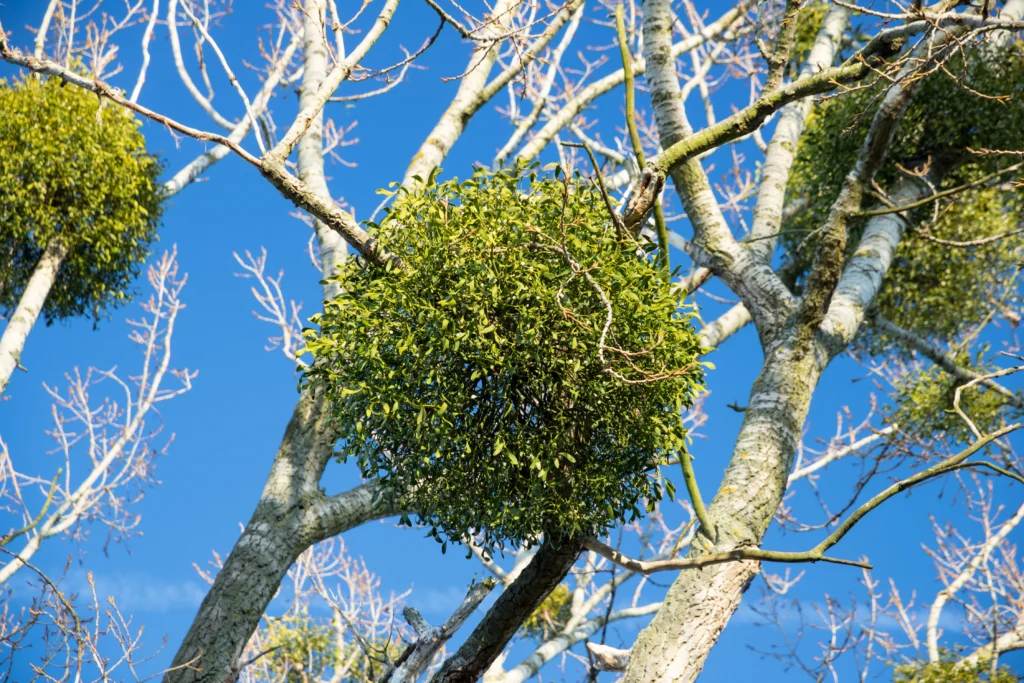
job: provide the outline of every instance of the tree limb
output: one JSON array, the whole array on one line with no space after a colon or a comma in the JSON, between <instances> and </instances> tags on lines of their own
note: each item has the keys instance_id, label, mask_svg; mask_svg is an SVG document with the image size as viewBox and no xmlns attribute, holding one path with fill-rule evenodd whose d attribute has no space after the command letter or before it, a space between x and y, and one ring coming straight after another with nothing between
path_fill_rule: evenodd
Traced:
<instances>
[{"instance_id":1,"label":"tree limb","mask_svg":"<svg viewBox=\"0 0 1024 683\"><path fill-rule=\"evenodd\" d=\"M575 562L583 544L571 538L556 542L545 540L531 561L512 584L508 586L457 652L448 659L433 679L433 683L471 683L479 679L504 648L521 625L538 607L547 595L561 582Z\"/></svg>"}]
</instances>

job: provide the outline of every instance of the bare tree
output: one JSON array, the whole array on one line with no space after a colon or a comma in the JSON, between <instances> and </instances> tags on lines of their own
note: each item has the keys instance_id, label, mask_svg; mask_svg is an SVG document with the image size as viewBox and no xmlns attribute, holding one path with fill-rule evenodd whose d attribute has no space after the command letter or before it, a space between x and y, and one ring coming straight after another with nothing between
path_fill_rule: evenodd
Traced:
<instances>
[{"instance_id":1,"label":"bare tree","mask_svg":"<svg viewBox=\"0 0 1024 683\"><path fill-rule=\"evenodd\" d=\"M553 3L501 0L477 15L455 3L427 2L437 23L414 51L387 48L388 25L405 6L393 0L343 16L334 0L272 3L266 37L259 42L261 88L249 93L237 76L245 57L225 53L216 35L230 19L223 5L180 0L131 11L141 35L142 67L119 88L109 82L111 31L83 28L85 12L77 0L51 1L25 51L0 30L0 56L11 65L76 86L169 128L185 145L213 145L166 182L177 193L229 153L241 157L301 212L311 227L319 280L331 274L350 248L367 263L386 264L392 257L336 198L324 166L345 145L344 128L329 118L334 103L391 96L421 55L439 40L463 39L469 53L453 98L402 174L405 188L417 188L443 161L482 108L499 105L511 127L478 155L496 167L545 157L589 174L625 207L611 219L634 233L660 234L688 259L677 287L703 304L701 338L709 354L751 323L764 359L742 412L743 422L717 494L706 504L688 471L689 529L652 515L628 545L595 537L561 549L546 544L519 554L511 569L480 553L502 591L479 623L434 675L435 680L523 680L559 657L577 657L588 670L625 667L625 681L693 681L763 563L836 562L869 571L869 560L843 558L841 540L850 529L903 492L927 481L972 471L1024 482L1008 437L1018 428L1007 415L1022 406L1006 356L986 355L981 331L1020 322L1013 268L990 273L998 282L963 299L963 318L953 331L903 326L885 315L918 310L931 300L900 266L908 254L939 244L965 273L978 246L1001 244L1008 264L1020 246L1018 225L990 233L940 232L941 220L978 191L1009 192L1020 177L1018 164L960 179L954 171L981 159L1020 156L1010 145L973 147L952 135L899 152L916 96L937 81L969 97L968 120L987 121L980 106L1013 97L975 89L965 74L972 64L995 65L999 49L1024 27L1019 0L973 6L946 0L880 9L843 2L734 2L709 16L690 1L648 0L623 7L621 30L607 17L611 4L581 0ZM174 662L168 681L233 680L260 662L252 644L286 575L310 566L310 549L360 524L406 512L376 504L374 480L342 493L324 493L319 482L334 452L323 399L301 392L253 516L218 571ZM852 408L833 437L804 444L807 415L826 368L851 354L889 397L942 385L942 397L927 414ZM986 530L982 545L945 542L940 551L948 587L935 604L976 587L1009 605L1016 583L990 569L1001 528L979 503ZM210 119L204 126L143 105L150 45L157 28L166 29L179 80ZM810 166L834 169L835 191L825 198L800 190L800 153L821 129L821 106L860 101L859 111L829 110L844 117L839 137L857 141L848 157L821 152ZM266 271L266 259L238 258L265 318L276 327L270 343L297 361L297 310ZM890 643L872 623L865 627L830 600L820 614L831 640L816 677L844 652L860 653L865 670ZM436 628L408 614L408 656L379 654L385 677L421 676L464 612ZM992 627L968 657L991 659L1020 641L997 608L975 608L966 621ZM777 551L762 545L772 521L819 536L805 551ZM609 622L654 614L648 626L623 650L604 643ZM863 470L839 502L824 499L820 480L854 462ZM662 602L618 589L627 578L642 588L652 572L676 575ZM503 655L511 639L532 630L540 643L529 659L506 670ZM270 102L281 86L299 89L299 108L287 122L273 117ZM819 502L823 519L798 519L786 495L800 495L806 486ZM214 100L209 70L218 69L232 86L230 105ZM863 574L871 615L882 609L875 579ZM706 124L698 130L684 105L697 98ZM765 573L770 591L785 592L793 581ZM316 596L356 623L327 588ZM88 55L89 76L67 67L76 55ZM793 217L813 222L801 239L794 239ZM954 410L962 419L954 429L937 419ZM361 637L368 645L381 635L374 621ZM475 609L483 597L471 590L464 606ZM1013 326L1003 349L1017 354ZM932 628L925 640L930 658L936 649ZM327 279L325 300L338 294Z\"/></svg>"},{"instance_id":2,"label":"bare tree","mask_svg":"<svg viewBox=\"0 0 1024 683\"><path fill-rule=\"evenodd\" d=\"M155 655L142 652L141 629L111 601L101 605L91 573L87 574L87 595L74 595L61 576L49 576L33 562L43 544L84 542L94 527L106 531L105 545L126 541L137 532L140 518L133 506L155 482L156 459L165 454L173 438L164 434L157 406L189 391L198 372L170 367L175 324L184 304L180 297L187 278L179 272L173 249L149 267L147 277L152 293L140 306L144 316L128 320L131 341L142 353L138 371L125 377L115 368L68 372L66 389L46 387L52 402L53 426L48 432L55 446L48 454L57 456L56 468L46 472L41 466L54 461L11 452L0 437L0 504L6 530L0 541L0 586L4 594L0 627L1 663L8 673L29 665L40 680L57 681L72 675L84 679L108 680L110 676L135 678L135 667ZM18 608L13 597L32 597L29 605ZM110 646L121 655L111 659Z\"/></svg>"}]
</instances>

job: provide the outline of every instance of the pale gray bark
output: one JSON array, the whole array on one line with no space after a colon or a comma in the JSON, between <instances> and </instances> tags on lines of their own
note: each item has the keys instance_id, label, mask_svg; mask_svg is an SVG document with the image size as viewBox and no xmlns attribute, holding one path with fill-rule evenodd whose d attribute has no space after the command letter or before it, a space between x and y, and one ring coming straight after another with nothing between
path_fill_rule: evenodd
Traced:
<instances>
[{"instance_id":1,"label":"pale gray bark","mask_svg":"<svg viewBox=\"0 0 1024 683\"><path fill-rule=\"evenodd\" d=\"M415 184L414 178L425 180L431 171L439 166L463 132L470 119L533 60L572 18L584 0L573 0L562 7L542 33L535 39L515 62L488 84L488 78L497 58L502 43L501 39L511 23L519 0L499 0L494 6L492 14L494 21L488 24L479 32L482 43L471 55L468 71L462 78L456 95L430 134L414 156L403 178L403 186L410 187Z\"/></svg>"},{"instance_id":2,"label":"pale gray bark","mask_svg":"<svg viewBox=\"0 0 1024 683\"><path fill-rule=\"evenodd\" d=\"M675 170L674 179L695 228L695 240L682 243L697 262L722 277L743 301L701 332L706 344L714 346L754 317L765 349L765 364L753 389L731 465L711 508L712 524L705 531L718 549L759 543L781 498L812 392L824 367L855 335L884 278L904 229L902 217L894 215L872 218L855 255L844 271L826 279L821 295L822 320L812 319L809 339L793 334L797 302L767 262L772 240L743 245L733 239L698 160L692 159ZM305 394L297 405L256 512L202 606L176 662L201 668L172 671L167 680L225 680L237 675L238 656L287 568L310 543L387 513L372 507L371 483L339 496L325 497L318 484L332 447L320 425L322 405ZM370 258L374 253L373 241L331 199L324 178L322 147L323 105L388 24L397 1L390 0L365 41L327 76L325 52L318 33L310 29L322 8L316 0L306 0L305 68L299 115L279 146L267 155L261 171L295 203L318 216L316 229L343 246L334 229ZM662 610L634 647L627 680L693 680L756 570L756 563L715 565L681 575L671 589ZM675 68L675 56L733 24L750 3L742 4L692 40L672 46L669 2L647 1L645 61L638 60L637 73L647 69L664 147L693 135L684 115ZM405 176L424 175L442 162L474 113L515 73L508 70L488 84L495 54L486 65L476 52L457 96ZM806 101L791 106L794 120L781 122L761 198L765 204L754 229L767 235L776 232L785 181L806 112ZM534 155L551 141L544 131L561 130L592 98L622 82L621 71L591 86L559 113L523 151ZM482 625L485 633L474 641L473 670L448 670L454 679L472 677L501 644L514 620L494 619ZM924 188L910 178L895 189L893 197L919 198ZM555 21L523 56L533 59L559 29ZM283 162L297 147L300 179L289 176ZM858 168L852 192L861 190L874 172ZM333 247L321 236L325 269L337 262L324 253ZM556 654L571 645L570 638L543 650ZM523 671L531 676L546 660L543 655ZM513 609L517 617L529 606L526 600ZM578 4L562 9L567 22ZM240 123L230 137L246 134ZM495 13L507 15L500 0ZM202 163L187 172L199 174ZM829 50L838 38L833 30Z\"/></svg>"},{"instance_id":3,"label":"pale gray bark","mask_svg":"<svg viewBox=\"0 0 1024 683\"><path fill-rule=\"evenodd\" d=\"M827 235L839 234L838 250L820 252L807 287L824 289L807 293L797 306L775 294L758 292L763 286L786 289L778 276L735 256L738 249L714 219L714 212L706 211L693 216L695 234L705 231L704 241L728 256L712 266L736 291L756 321L770 319L777 329L758 324L766 357L760 375L754 383L730 463L709 511L711 526L691 549L691 555L759 545L783 496L813 392L825 367L853 338L888 269L902 231L902 218L885 215L871 220L851 262L841 274L846 214L859 208L859 194L884 159L892 133L912 93L912 85L891 88L875 117L856 163L824 228ZM742 561L682 572L669 589L663 607L633 645L624 680L628 682L677 681L689 683L697 678L707 656L760 567L756 562ZM665 44L668 28L658 24L657 12L669 5L656 0L645 5L652 28L644 40ZM681 195L695 196L707 192L695 168L675 179ZM676 76L667 69L662 81L652 81L652 98L662 86L671 91ZM677 113L675 131L686 136L685 120ZM769 318L759 315L761 306L774 306L777 312ZM670 116L674 102L666 95L660 99ZM834 317L842 317L849 325L838 329ZM875 244L878 234L893 237ZM901 224L895 233L889 229L892 222ZM821 311L816 315L807 311L812 305ZM908 181L914 193L920 192L916 184ZM737 279L746 286L733 287Z\"/></svg>"},{"instance_id":4,"label":"pale gray bark","mask_svg":"<svg viewBox=\"0 0 1024 683\"><path fill-rule=\"evenodd\" d=\"M759 259L768 261L773 253L782 221L786 187L799 142L812 109L812 98L806 98L786 105L782 110L763 163L763 174L759 187L750 236L751 248ZM839 49L843 34L849 22L849 9L838 5L832 5L825 16L814 45L800 73L801 78L810 76L833 64Z\"/></svg>"},{"instance_id":5,"label":"pale gray bark","mask_svg":"<svg viewBox=\"0 0 1024 683\"><path fill-rule=\"evenodd\" d=\"M393 511L374 504L372 481L336 496L326 496L318 484L324 468L333 455L332 441L322 423L325 418L322 402L303 393L297 404L284 436L256 510L214 581L173 661L172 668L164 677L165 683L220 683L237 680L241 653L290 566L306 548L322 540L369 521L389 516Z\"/></svg>"},{"instance_id":6,"label":"pale gray bark","mask_svg":"<svg viewBox=\"0 0 1024 683\"><path fill-rule=\"evenodd\" d=\"M781 499L813 391L827 358L787 343L776 346L767 356L760 375L754 384L730 464L709 510L717 551L747 545L758 545ZM757 562L744 561L711 566L682 572L671 586L661 609L633 646L624 681L693 681L702 668L706 657L739 604L742 595L760 568Z\"/></svg>"},{"instance_id":7,"label":"pale gray bark","mask_svg":"<svg viewBox=\"0 0 1024 683\"><path fill-rule=\"evenodd\" d=\"M37 58L43 57L49 27L57 4L59 0L50 0L47 5L36 34L33 55Z\"/></svg>"},{"instance_id":8,"label":"pale gray bark","mask_svg":"<svg viewBox=\"0 0 1024 683\"><path fill-rule=\"evenodd\" d=\"M414 683L427 669L436 654L462 625L497 584L494 579L488 578L471 588L462 603L445 623L439 627L431 627L418 611L410 607L406 607L403 613L407 621L416 631L417 641L408 647L403 656L406 660L398 665L392 674L383 678L382 683Z\"/></svg>"},{"instance_id":9,"label":"pale gray bark","mask_svg":"<svg viewBox=\"0 0 1024 683\"><path fill-rule=\"evenodd\" d=\"M191 78L184 61L177 24L178 14L178 0L170 0L168 5L167 18L167 23L173 59L180 78L190 94L200 106L218 125L227 130L233 130L236 125L218 112L210 100L202 93Z\"/></svg>"},{"instance_id":10,"label":"pale gray bark","mask_svg":"<svg viewBox=\"0 0 1024 683\"><path fill-rule=\"evenodd\" d=\"M48 244L36 265L24 290L0 338L0 396L5 392L14 371L20 366L21 356L28 336L35 324L55 283L60 266L67 254L67 249L60 240L54 239Z\"/></svg>"},{"instance_id":11,"label":"pale gray bark","mask_svg":"<svg viewBox=\"0 0 1024 683\"><path fill-rule=\"evenodd\" d=\"M318 91L325 79L328 57L326 38L319 28L325 20L326 7L323 0L306 0L302 11L303 35L303 75L299 95L299 109L312 108ZM323 150L323 136L324 114L321 108L311 119L306 132L301 136L297 145L298 177L312 190L330 200L331 196L326 180ZM327 281L336 274L338 265L347 257L347 246L343 237L314 216L310 216L318 243L322 280ZM337 283L329 282L323 286L325 300L335 299L339 292Z\"/></svg>"},{"instance_id":12,"label":"pale gray bark","mask_svg":"<svg viewBox=\"0 0 1024 683\"><path fill-rule=\"evenodd\" d=\"M341 84L348 79L390 24L400 0L386 0L373 24L353 50L331 70L321 83L319 87L300 109L294 120L276 146L263 156L263 165L277 167L282 165L306 131Z\"/></svg>"},{"instance_id":13,"label":"pale gray bark","mask_svg":"<svg viewBox=\"0 0 1024 683\"><path fill-rule=\"evenodd\" d=\"M854 338L870 308L895 255L896 250L906 228L906 219L895 213L873 217L869 222L860 240L858 249L846 265L822 327L831 354L838 354ZM907 203L921 198L926 189L915 179L906 179L889 193L890 200L897 204Z\"/></svg>"},{"instance_id":14,"label":"pale gray bark","mask_svg":"<svg viewBox=\"0 0 1024 683\"><path fill-rule=\"evenodd\" d=\"M499 152L495 155L494 165L496 169L502 166L515 149L517 149L526 135L538 121L547 104L549 96L561 67L561 60L566 50L572 42L583 14L584 5L581 3L572 18L564 33L562 38L550 56L548 68L539 90L533 102L533 109L517 126L513 134Z\"/></svg>"},{"instance_id":15,"label":"pale gray bark","mask_svg":"<svg viewBox=\"0 0 1024 683\"><path fill-rule=\"evenodd\" d=\"M166 197L173 196L193 182L213 165L232 152L228 146L219 145L197 157L187 164L164 183L163 187ZM272 68L252 103L253 112L260 114L267 107L274 91L280 83L286 69L299 45L299 40L293 39L283 52L281 57ZM251 130L251 119L247 116L241 119L228 136L228 139L235 143L241 142Z\"/></svg>"},{"instance_id":16,"label":"pale gray bark","mask_svg":"<svg viewBox=\"0 0 1024 683\"><path fill-rule=\"evenodd\" d=\"M174 661L179 667L200 656L201 673L182 668L167 675L168 683L221 680L237 676L238 658L285 573L301 552L312 544L370 520L394 513L372 505L372 482L339 496L325 497L318 486L321 473L331 455L329 431L324 429L321 402L303 393L297 405L257 509L215 581ZM334 72L325 78L326 48L317 36L317 0L307 0L303 85L300 97L300 116L306 126L297 137L299 184L283 172L271 177L273 164L264 173L283 185L293 199L306 199L307 209L328 207L343 220L350 221L349 215L337 208L329 194L323 174L322 138L323 104L333 81L341 82ZM493 54L489 66L472 71L460 86L459 94L418 156L419 163L440 163L471 117L493 94L485 81L493 64ZM292 131L301 130L295 126L276 148L283 153ZM227 615L232 615L229 629L218 625ZM507 21L509 13L498 6L494 10ZM320 246L325 269L331 263ZM550 40L557 28L549 34L537 40ZM327 231L337 237L335 226ZM370 239L360 230L360 238Z\"/></svg>"},{"instance_id":17,"label":"pale gray bark","mask_svg":"<svg viewBox=\"0 0 1024 683\"><path fill-rule=\"evenodd\" d=\"M732 236L707 177L698 159L691 159L672 168L671 176L695 234L687 250L690 256L720 277L745 302L764 341L780 330L793 305L792 295L767 264L754 258L750 250L739 245ZM693 131L686 117L671 44L673 19L670 4L661 0L647 0L644 4L643 28L646 75L662 148L666 148L692 135Z\"/></svg>"},{"instance_id":18,"label":"pale gray bark","mask_svg":"<svg viewBox=\"0 0 1024 683\"><path fill-rule=\"evenodd\" d=\"M751 319L749 311L744 304L738 303L700 330L700 341L707 353L713 350L749 323Z\"/></svg>"},{"instance_id":19,"label":"pale gray bark","mask_svg":"<svg viewBox=\"0 0 1024 683\"><path fill-rule=\"evenodd\" d=\"M958 666L971 667L977 666L981 662L987 661L1004 653L1024 649L1024 621L1019 621L1013 630L1001 634L992 642L975 650L958 662Z\"/></svg>"}]
</instances>

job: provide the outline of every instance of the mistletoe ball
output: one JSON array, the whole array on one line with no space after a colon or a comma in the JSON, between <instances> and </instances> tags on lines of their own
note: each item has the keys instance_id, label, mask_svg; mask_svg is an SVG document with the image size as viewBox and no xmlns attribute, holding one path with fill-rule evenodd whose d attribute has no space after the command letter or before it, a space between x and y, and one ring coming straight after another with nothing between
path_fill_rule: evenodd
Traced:
<instances>
[{"instance_id":1,"label":"mistletoe ball","mask_svg":"<svg viewBox=\"0 0 1024 683\"><path fill-rule=\"evenodd\" d=\"M47 323L85 314L99 321L106 310L123 304L131 295L132 284L149 255L151 243L156 239L165 193L158 179L163 164L147 151L139 122L129 113L78 87L65 87L61 81L30 76L22 81L0 81L0 315L7 316L15 309L43 253L58 245L64 253L57 277L41 312Z\"/></svg>"},{"instance_id":2,"label":"mistletoe ball","mask_svg":"<svg viewBox=\"0 0 1024 683\"><path fill-rule=\"evenodd\" d=\"M684 451L686 437L679 410L691 404L703 381L699 341L691 324L692 310L684 306L643 245L617 229L599 190L583 178L539 173L532 167L518 173L476 173L470 180L438 183L431 177L421 190L398 189L387 217L369 228L385 250L398 257L381 266L348 261L336 277L342 293L312 320L320 329L307 331L307 348L315 358L305 380L328 399L344 458L355 458L365 477L379 477L381 501L416 515L439 541L459 541L476 534L488 550L532 543L542 534L552 538L600 533L616 522L638 514L640 506L663 496L657 464Z\"/></svg>"}]
</instances>

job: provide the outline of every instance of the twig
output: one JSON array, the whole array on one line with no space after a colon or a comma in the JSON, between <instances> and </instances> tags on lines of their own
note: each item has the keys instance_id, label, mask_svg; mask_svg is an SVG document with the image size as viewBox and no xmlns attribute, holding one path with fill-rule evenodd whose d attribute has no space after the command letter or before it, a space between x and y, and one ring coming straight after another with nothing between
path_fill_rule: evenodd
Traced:
<instances>
[{"instance_id":1,"label":"twig","mask_svg":"<svg viewBox=\"0 0 1024 683\"><path fill-rule=\"evenodd\" d=\"M621 566L646 575L661 571L697 568L733 561L760 561L789 563L826 562L871 569L871 565L866 562L829 557L823 554L837 544L861 519L888 499L923 482L956 470L977 467L992 468L988 462L966 462L968 458L998 439L1019 429L1020 424L1013 424L986 435L961 452L906 479L896 482L863 504L831 534L810 550L801 552L774 551L751 547L745 547L688 558L645 562L628 557L600 541L592 538L585 541L584 546Z\"/></svg>"},{"instance_id":2,"label":"twig","mask_svg":"<svg viewBox=\"0 0 1024 683\"><path fill-rule=\"evenodd\" d=\"M894 213L900 213L924 206L937 200L984 184L998 177L1024 168L1024 161L993 173L975 181L930 195L920 200L901 205L883 209L877 209L857 212L851 215L859 217L867 217L883 215ZM994 241L991 237L987 239Z\"/></svg>"}]
</instances>

